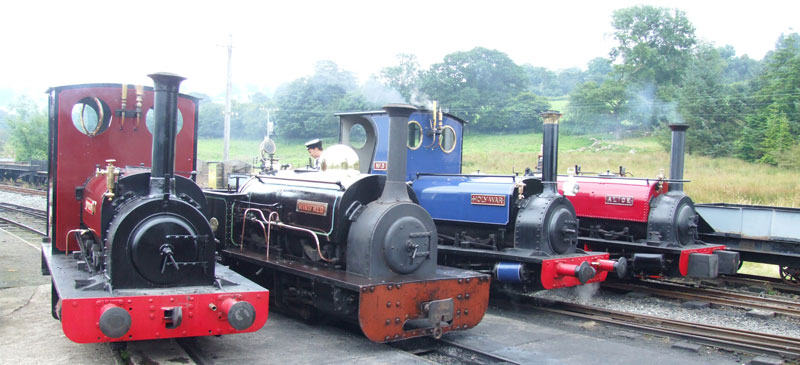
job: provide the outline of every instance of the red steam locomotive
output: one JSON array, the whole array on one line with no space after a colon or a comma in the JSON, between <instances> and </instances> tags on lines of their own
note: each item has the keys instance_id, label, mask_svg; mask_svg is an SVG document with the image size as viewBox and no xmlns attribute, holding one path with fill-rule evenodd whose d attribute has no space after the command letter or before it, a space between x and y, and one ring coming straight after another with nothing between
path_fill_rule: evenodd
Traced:
<instances>
[{"instance_id":1,"label":"red steam locomotive","mask_svg":"<svg viewBox=\"0 0 800 365\"><path fill-rule=\"evenodd\" d=\"M155 88L114 84L89 84L50 88L49 217L48 228L49 236L42 245L43 273L52 275L52 315L61 322L65 336L77 343L110 342L253 332L261 328L267 319L269 292L216 262L214 232L217 223L206 216L207 202L202 190L193 182L196 156L198 99L177 93L182 77L164 73L151 74Z\"/></svg>"}]
</instances>

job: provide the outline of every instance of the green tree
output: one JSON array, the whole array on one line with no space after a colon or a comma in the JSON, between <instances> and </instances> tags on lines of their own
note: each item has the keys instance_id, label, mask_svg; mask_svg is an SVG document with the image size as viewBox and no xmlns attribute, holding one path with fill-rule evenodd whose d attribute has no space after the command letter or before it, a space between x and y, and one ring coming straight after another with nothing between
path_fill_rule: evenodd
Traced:
<instances>
[{"instance_id":1,"label":"green tree","mask_svg":"<svg viewBox=\"0 0 800 365\"><path fill-rule=\"evenodd\" d=\"M735 49L730 44L717 49L721 58L725 61L726 65L723 75L724 82L729 83L742 82L751 80L761 72L761 64L759 61L751 59L746 55L737 58Z\"/></svg>"},{"instance_id":2,"label":"green tree","mask_svg":"<svg viewBox=\"0 0 800 365\"><path fill-rule=\"evenodd\" d=\"M276 131L287 137L294 138L329 137L336 136L338 119L333 114L344 109L359 108L363 105L369 105L358 93L355 87L356 83L355 78L351 72L339 69L332 61L320 61L315 69L315 74L309 77L300 78L278 88L274 99L277 110L275 114Z\"/></svg>"},{"instance_id":3,"label":"green tree","mask_svg":"<svg viewBox=\"0 0 800 365\"><path fill-rule=\"evenodd\" d=\"M692 127L687 135L687 150L692 153L714 156L728 156L734 153L736 140L740 137L741 127L744 123L742 116L748 114L747 105L741 102L744 95L735 86L726 83L727 54L723 55L728 49L716 49L710 45L701 44L687 68L682 84L677 92L678 112L681 120L670 120L671 123L683 121ZM664 133L663 145L668 148L670 143L668 133Z\"/></svg>"},{"instance_id":4,"label":"green tree","mask_svg":"<svg viewBox=\"0 0 800 365\"><path fill-rule=\"evenodd\" d=\"M557 80L558 74L544 67L536 67L529 64L526 64L522 66L529 80L529 90L537 95L548 96L558 96L562 95L558 89Z\"/></svg>"},{"instance_id":5,"label":"green tree","mask_svg":"<svg viewBox=\"0 0 800 365\"><path fill-rule=\"evenodd\" d=\"M627 80L642 83L653 83L657 85L678 84L691 58L691 51L696 42L693 26L683 12L679 10L640 5L614 11L612 24L615 29L614 36L619 43L610 53L612 60L621 59L621 63L616 70Z\"/></svg>"},{"instance_id":6,"label":"green tree","mask_svg":"<svg viewBox=\"0 0 800 365\"><path fill-rule=\"evenodd\" d=\"M17 161L42 160L46 160L47 158L49 144L48 139L48 119L46 113L37 106L34 101L26 97L21 97L10 106L10 112L6 119L10 132L10 143Z\"/></svg>"},{"instance_id":7,"label":"green tree","mask_svg":"<svg viewBox=\"0 0 800 365\"><path fill-rule=\"evenodd\" d=\"M613 71L612 63L610 59L598 57L591 60L587 63L587 70L583 78L587 81L593 81L599 84L603 82L609 78L609 74Z\"/></svg>"},{"instance_id":8,"label":"green tree","mask_svg":"<svg viewBox=\"0 0 800 365\"><path fill-rule=\"evenodd\" d=\"M591 81L581 84L570 94L567 112L569 119L569 123L565 123L565 128L574 133L581 133L614 132L618 134L622 133L623 123L631 112L629 104L631 98L627 92L626 85L618 80L608 79L599 84L595 81Z\"/></svg>"},{"instance_id":9,"label":"green tree","mask_svg":"<svg viewBox=\"0 0 800 365\"><path fill-rule=\"evenodd\" d=\"M231 119L231 133L233 137L243 139L254 139L261 140L266 134L267 115L266 109L270 105L266 103L247 102L243 103L235 102L232 106L232 111L234 114Z\"/></svg>"},{"instance_id":10,"label":"green tree","mask_svg":"<svg viewBox=\"0 0 800 365\"><path fill-rule=\"evenodd\" d=\"M624 82L627 86L627 93L633 98L630 102L632 110L627 120L632 124L647 129L656 127L665 120L673 118L676 91L693 56L692 51L696 43L694 28L681 10L646 6L636 6L617 10L613 14L612 26L615 28L614 35L619 44L610 51L612 61L620 60L614 67L614 77Z\"/></svg>"},{"instance_id":11,"label":"green tree","mask_svg":"<svg viewBox=\"0 0 800 365\"><path fill-rule=\"evenodd\" d=\"M224 116L225 106L222 104L212 102L209 98L200 100L198 124L198 134L200 137L211 138L223 138L224 129Z\"/></svg>"},{"instance_id":12,"label":"green tree","mask_svg":"<svg viewBox=\"0 0 800 365\"><path fill-rule=\"evenodd\" d=\"M567 95L578 85L585 81L585 73L579 68L575 67L562 70L558 73L556 82L557 84L557 95Z\"/></svg>"},{"instance_id":13,"label":"green tree","mask_svg":"<svg viewBox=\"0 0 800 365\"><path fill-rule=\"evenodd\" d=\"M472 122L468 127L472 130L502 132L502 109L508 106L511 100L528 88L529 80L523 68L515 64L504 52L478 47L466 52L457 52L446 55L441 63L434 64L422 75L421 90L433 100L439 101L441 105L448 106L450 111Z\"/></svg>"},{"instance_id":14,"label":"green tree","mask_svg":"<svg viewBox=\"0 0 800 365\"><path fill-rule=\"evenodd\" d=\"M766 121L766 128L764 132L764 138L761 144L761 148L763 154L759 161L774 165L777 165L779 161L779 156L788 151L795 143L795 137L791 134L789 122L785 115L778 113L771 113Z\"/></svg>"},{"instance_id":15,"label":"green tree","mask_svg":"<svg viewBox=\"0 0 800 365\"><path fill-rule=\"evenodd\" d=\"M781 35L774 50L768 53L763 62L763 71L750 83L754 92L750 103L756 109L747 120L743 135L737 142L739 156L749 160L756 160L772 164L782 163L777 156L781 156L792 145L800 143L800 105L798 98L800 94L800 35L794 33L787 35Z\"/></svg>"},{"instance_id":16,"label":"green tree","mask_svg":"<svg viewBox=\"0 0 800 365\"><path fill-rule=\"evenodd\" d=\"M396 56L399 62L397 65L383 68L380 73L380 79L382 84L386 86L394 89L402 95L406 102L411 102L419 87L420 75L420 66L416 56L412 54L401 53Z\"/></svg>"},{"instance_id":17,"label":"green tree","mask_svg":"<svg viewBox=\"0 0 800 365\"><path fill-rule=\"evenodd\" d=\"M495 124L503 130L518 133L542 132L542 121L539 114L551 108L550 102L545 98L537 95L528 91L523 91L512 98L504 107L500 109L496 117L497 121Z\"/></svg>"}]
</instances>

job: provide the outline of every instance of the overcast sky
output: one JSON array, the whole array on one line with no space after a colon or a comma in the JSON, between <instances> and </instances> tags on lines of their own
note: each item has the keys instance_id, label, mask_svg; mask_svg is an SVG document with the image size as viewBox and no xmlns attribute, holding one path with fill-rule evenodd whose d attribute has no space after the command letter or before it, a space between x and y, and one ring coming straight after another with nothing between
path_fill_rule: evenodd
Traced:
<instances>
[{"instance_id":1,"label":"overcast sky","mask_svg":"<svg viewBox=\"0 0 800 365\"><path fill-rule=\"evenodd\" d=\"M0 7L0 104L7 104L11 94L27 93L43 100L47 87L79 83L103 82L152 84L145 75L157 71L170 71L188 78L180 91L220 95L225 91L227 35L233 35L233 82L239 89L271 91L282 83L311 74L316 60L331 59L344 69L354 72L361 81L385 67L396 63L396 53L415 53L424 67L441 60L445 54L481 46L507 53L517 64L530 64L556 70L574 67L585 68L588 61L596 57L606 57L614 44L610 25L612 10L642 4L682 9L695 26L697 36L718 46L733 45L738 54L760 59L773 47L780 34L800 30L800 1L717 2L699 0L647 1L604 0L592 1L414 1L214 1L26 1L4 1Z\"/></svg>"}]
</instances>

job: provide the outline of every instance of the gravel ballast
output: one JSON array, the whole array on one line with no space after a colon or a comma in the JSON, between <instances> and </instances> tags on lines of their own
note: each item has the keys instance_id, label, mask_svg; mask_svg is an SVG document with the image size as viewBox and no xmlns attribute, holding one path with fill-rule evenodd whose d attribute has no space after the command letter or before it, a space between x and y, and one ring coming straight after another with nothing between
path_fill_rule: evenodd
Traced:
<instances>
[{"instance_id":1,"label":"gravel ballast","mask_svg":"<svg viewBox=\"0 0 800 365\"><path fill-rule=\"evenodd\" d=\"M588 284L580 287L536 292L530 296L544 299L559 300L604 308L619 311L711 325L796 338L800 337L800 320L784 316L764 317L756 317L749 315L747 310L723 306L698 307L685 308L679 300L662 298L655 296L637 297L599 289L599 284Z\"/></svg>"},{"instance_id":2,"label":"gravel ballast","mask_svg":"<svg viewBox=\"0 0 800 365\"><path fill-rule=\"evenodd\" d=\"M14 204L31 208L42 210L47 210L47 199L43 196L27 195L15 193L0 191L0 201L10 204Z\"/></svg>"}]
</instances>

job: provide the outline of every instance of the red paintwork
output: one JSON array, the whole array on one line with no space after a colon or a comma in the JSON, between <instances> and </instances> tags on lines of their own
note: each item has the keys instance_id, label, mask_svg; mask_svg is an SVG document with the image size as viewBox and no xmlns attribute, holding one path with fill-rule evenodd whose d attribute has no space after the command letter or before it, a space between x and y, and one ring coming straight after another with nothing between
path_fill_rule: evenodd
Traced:
<instances>
[{"instance_id":1,"label":"red paintwork","mask_svg":"<svg viewBox=\"0 0 800 365\"><path fill-rule=\"evenodd\" d=\"M191 294L192 295L160 295L66 299L62 300L61 321L64 333L71 340L78 343L88 343L143 340L165 338L188 337L253 332L261 328L266 322L268 315L268 293L260 292ZM131 316L132 322L130 330L120 338L109 338L102 333L98 324L101 314L108 305L114 305L126 309ZM249 328L240 331L233 328L227 321L224 304L226 300L231 298L241 301L247 301L257 309L255 321ZM164 311L178 306L182 307L183 318L181 324L176 328L167 330L164 318ZM210 308L211 303L216 310Z\"/></svg>"},{"instance_id":2,"label":"red paintwork","mask_svg":"<svg viewBox=\"0 0 800 365\"><path fill-rule=\"evenodd\" d=\"M575 176L573 177L560 177L558 181L559 193L563 194L563 185L565 181L570 180L576 181L579 186L579 192L574 196L565 196L573 205L578 217L622 220L640 222L647 222L652 199L668 190L667 183L661 183L661 189L657 190L658 180L647 181L643 180L607 179L595 177ZM606 197L626 197L633 198L633 205L607 204Z\"/></svg>"},{"instance_id":3,"label":"red paintwork","mask_svg":"<svg viewBox=\"0 0 800 365\"><path fill-rule=\"evenodd\" d=\"M591 263L594 268L599 271L602 271L611 272L615 270L615 266L617 262L612 260L598 260L596 261Z\"/></svg>"},{"instance_id":4,"label":"red paintwork","mask_svg":"<svg viewBox=\"0 0 800 365\"><path fill-rule=\"evenodd\" d=\"M694 253L711 254L717 250L725 250L726 246L722 245L716 245L714 246L705 246L700 248L688 249L683 249L680 254L679 261L679 271L682 276L688 276L688 270L689 254Z\"/></svg>"},{"instance_id":5,"label":"red paintwork","mask_svg":"<svg viewBox=\"0 0 800 365\"><path fill-rule=\"evenodd\" d=\"M66 250L66 235L68 230L80 228L80 212L83 207L82 202L75 199L75 188L83 185L88 177L94 176L95 165L106 166L106 159L116 159L115 166L138 166L142 163L146 166L151 166L152 136L145 124L146 114L152 108L154 92L150 89L145 88L142 103L142 115L137 130L134 130L135 118L129 117L125 120L124 129L120 130L121 117L112 114L111 124L105 131L93 137L84 134L74 126L72 118L72 108L80 100L87 97L96 97L107 104L112 113L121 108L121 85L105 85L95 87L57 88L51 90L51 108L57 107L56 118L57 130L51 134L51 143L57 143L58 152L56 170L51 172L51 181L57 181L57 191L50 191L49 199L51 206L55 203L56 210L51 212L55 217L55 223L50 233L56 248L60 251ZM183 125L177 136L175 169L176 173L186 176L194 169L196 104L192 99L178 96L178 108L183 118ZM136 104L136 93L134 87L130 85L127 94L127 110L133 110ZM76 241L71 240L69 250L78 249Z\"/></svg>"},{"instance_id":6,"label":"red paintwork","mask_svg":"<svg viewBox=\"0 0 800 365\"><path fill-rule=\"evenodd\" d=\"M102 208L106 198L103 196L106 191L106 178L104 174L91 179L86 185L84 192L84 198L82 203L83 209L81 212L84 224L95 234L98 240L102 238L101 233L103 232L101 224Z\"/></svg>"},{"instance_id":7,"label":"red paintwork","mask_svg":"<svg viewBox=\"0 0 800 365\"><path fill-rule=\"evenodd\" d=\"M558 268L560 263L562 270L569 265L572 267L570 273L574 273L574 268L585 261L590 263L594 267L598 266L595 262L609 259L609 253L601 253L603 254L588 255L573 257L546 259L542 261L541 268L541 274L540 279L543 288L547 290L581 285L580 281L575 276L564 275L560 273ZM601 270L597 270L597 274L586 283L602 282L607 278L608 271Z\"/></svg>"},{"instance_id":8,"label":"red paintwork","mask_svg":"<svg viewBox=\"0 0 800 365\"><path fill-rule=\"evenodd\" d=\"M72 122L72 107L84 98L98 98L107 105L111 114L121 108L121 85L107 84L69 86L51 89L50 135L51 151L49 204L51 217L49 231L54 248L47 250L54 254L78 249L77 239L67 239L67 231L88 227L100 238L102 231L102 210L106 189L106 175L95 176L96 165L105 168L107 159L115 159L114 165L123 169L127 166L151 166L152 136L146 126L146 114L152 111L154 92L150 89L144 89L140 121L135 131L136 118L126 117L124 128L120 130L121 118L112 114L110 125L106 130L93 137L83 134ZM107 342L216 335L257 331L267 320L269 295L267 290L253 290L252 285L235 292L209 287L150 289L156 293L142 295L151 291L140 290L126 295L124 291L116 291L112 294L102 290L90 298L62 296L59 303L62 328L68 338L77 343ZM176 138L175 173L187 177L195 169L197 106L194 98L178 95L178 108L184 122ZM103 312L116 307L123 308L132 318L131 329L120 338L108 338L100 331L99 322ZM247 301L256 309L255 322L247 329L240 331L234 329L227 321L225 310L233 304L232 300ZM176 329L167 329L163 310L179 307L183 310L182 322ZM136 103L136 94L133 86L128 86L126 110L134 110ZM83 199L76 200L76 187L85 186ZM57 271L52 276L64 275ZM81 227L81 215L85 226Z\"/></svg>"}]
</instances>

